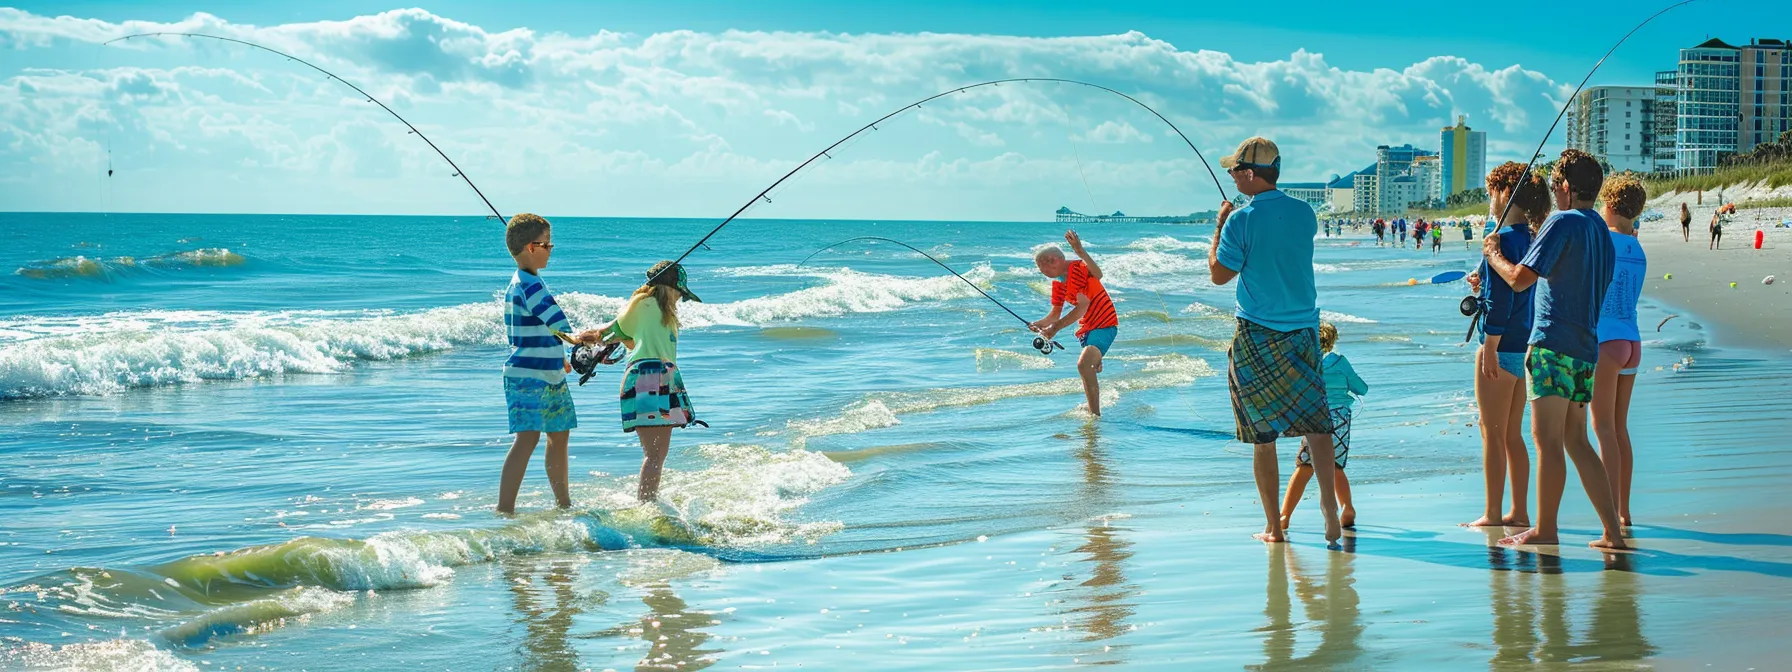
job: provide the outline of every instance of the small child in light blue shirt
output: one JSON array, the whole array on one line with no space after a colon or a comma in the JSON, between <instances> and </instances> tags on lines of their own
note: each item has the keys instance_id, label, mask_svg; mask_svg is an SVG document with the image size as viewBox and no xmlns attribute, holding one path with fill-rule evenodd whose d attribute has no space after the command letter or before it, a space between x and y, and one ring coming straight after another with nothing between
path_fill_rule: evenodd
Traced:
<instances>
[{"instance_id":1,"label":"small child in light blue shirt","mask_svg":"<svg viewBox=\"0 0 1792 672\"><path fill-rule=\"evenodd\" d=\"M1318 332L1323 355L1321 365L1327 400L1333 423L1335 477L1334 481L1340 508L1340 524L1348 529L1354 526L1355 512L1345 471L1350 447L1350 428L1355 397L1367 394L1369 387L1344 355L1333 350L1339 335L1335 326L1328 322L1321 322ZM1304 440L1297 458L1297 467L1289 482L1281 513L1281 524L1286 530L1290 518L1303 493L1307 482L1313 474L1309 449Z\"/></svg>"}]
</instances>

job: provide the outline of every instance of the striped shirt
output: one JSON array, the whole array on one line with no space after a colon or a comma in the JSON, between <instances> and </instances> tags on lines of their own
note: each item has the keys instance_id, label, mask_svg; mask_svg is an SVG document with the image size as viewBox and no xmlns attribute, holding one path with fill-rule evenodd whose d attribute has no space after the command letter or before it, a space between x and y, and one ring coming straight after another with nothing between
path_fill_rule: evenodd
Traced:
<instances>
[{"instance_id":1,"label":"striped shirt","mask_svg":"<svg viewBox=\"0 0 1792 672\"><path fill-rule=\"evenodd\" d=\"M531 378L554 384L564 382L564 345L549 329L570 334L571 329L566 317L549 290L538 276L519 269L507 289L504 314L508 342L515 349L504 365L504 377Z\"/></svg>"},{"instance_id":2,"label":"striped shirt","mask_svg":"<svg viewBox=\"0 0 1792 672\"><path fill-rule=\"evenodd\" d=\"M1088 305L1079 321L1079 328L1075 335L1081 337L1093 330L1117 326L1117 312L1108 294L1098 278L1090 278L1085 262L1079 260L1068 263L1065 278L1052 282L1051 303L1055 308L1067 302L1078 305Z\"/></svg>"}]
</instances>

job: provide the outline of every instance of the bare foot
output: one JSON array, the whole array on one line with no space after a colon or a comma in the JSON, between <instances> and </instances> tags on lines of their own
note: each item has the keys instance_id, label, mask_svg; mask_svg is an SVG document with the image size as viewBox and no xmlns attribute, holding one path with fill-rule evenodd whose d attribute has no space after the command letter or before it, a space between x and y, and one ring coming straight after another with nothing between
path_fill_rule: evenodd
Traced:
<instances>
[{"instance_id":1,"label":"bare foot","mask_svg":"<svg viewBox=\"0 0 1792 672\"><path fill-rule=\"evenodd\" d=\"M1531 524L1527 516L1512 514L1508 514L1501 519L1504 526L1527 527Z\"/></svg>"},{"instance_id":2,"label":"bare foot","mask_svg":"<svg viewBox=\"0 0 1792 672\"><path fill-rule=\"evenodd\" d=\"M1459 524L1459 526L1468 527L1489 527L1507 525L1502 519L1492 518L1487 516L1483 516L1473 521Z\"/></svg>"},{"instance_id":3,"label":"bare foot","mask_svg":"<svg viewBox=\"0 0 1792 672\"><path fill-rule=\"evenodd\" d=\"M1621 527L1633 527L1634 525L1630 516L1628 514L1619 516L1619 523Z\"/></svg>"},{"instance_id":4,"label":"bare foot","mask_svg":"<svg viewBox=\"0 0 1792 672\"><path fill-rule=\"evenodd\" d=\"M1279 524L1282 530L1287 530L1290 526L1290 516L1284 516L1280 518Z\"/></svg>"},{"instance_id":5,"label":"bare foot","mask_svg":"<svg viewBox=\"0 0 1792 672\"><path fill-rule=\"evenodd\" d=\"M1285 537L1281 531L1274 532L1266 532L1254 534L1253 538L1265 543L1286 543Z\"/></svg>"},{"instance_id":6,"label":"bare foot","mask_svg":"<svg viewBox=\"0 0 1792 672\"><path fill-rule=\"evenodd\" d=\"M1337 520L1326 520L1325 538L1329 545L1336 544L1342 536L1342 527Z\"/></svg>"},{"instance_id":7,"label":"bare foot","mask_svg":"<svg viewBox=\"0 0 1792 672\"><path fill-rule=\"evenodd\" d=\"M1355 527L1356 513L1353 507L1345 507L1340 513L1340 524L1343 529L1352 529Z\"/></svg>"},{"instance_id":8,"label":"bare foot","mask_svg":"<svg viewBox=\"0 0 1792 672\"><path fill-rule=\"evenodd\" d=\"M1544 535L1535 528L1529 528L1524 531L1500 540L1499 544L1507 546L1534 545L1558 545L1559 541L1557 535Z\"/></svg>"},{"instance_id":9,"label":"bare foot","mask_svg":"<svg viewBox=\"0 0 1792 672\"><path fill-rule=\"evenodd\" d=\"M1609 536L1603 536L1599 539L1588 543L1590 547L1603 549L1620 550L1629 548L1621 538L1615 538Z\"/></svg>"}]
</instances>

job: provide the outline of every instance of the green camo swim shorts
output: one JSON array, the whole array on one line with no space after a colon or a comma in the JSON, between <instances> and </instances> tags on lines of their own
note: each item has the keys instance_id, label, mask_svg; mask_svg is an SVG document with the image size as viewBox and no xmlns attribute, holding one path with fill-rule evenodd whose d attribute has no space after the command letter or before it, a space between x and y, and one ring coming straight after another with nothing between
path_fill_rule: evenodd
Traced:
<instances>
[{"instance_id":1,"label":"green camo swim shorts","mask_svg":"<svg viewBox=\"0 0 1792 672\"><path fill-rule=\"evenodd\" d=\"M1532 401L1552 396L1565 398L1572 402L1587 403L1592 400L1594 382L1595 364L1532 345L1525 361L1528 378L1528 399Z\"/></svg>"}]
</instances>

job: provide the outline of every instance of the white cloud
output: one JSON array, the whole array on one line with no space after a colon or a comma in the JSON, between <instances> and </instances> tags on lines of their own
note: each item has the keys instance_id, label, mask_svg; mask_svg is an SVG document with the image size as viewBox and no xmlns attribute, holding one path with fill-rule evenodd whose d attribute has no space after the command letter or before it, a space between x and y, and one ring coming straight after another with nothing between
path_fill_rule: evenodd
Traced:
<instances>
[{"instance_id":1,"label":"white cloud","mask_svg":"<svg viewBox=\"0 0 1792 672\"><path fill-rule=\"evenodd\" d=\"M1514 65L1473 63L1450 55L1365 71L1340 69L1304 49L1279 60L1249 62L1215 51L1184 51L1142 33L1056 38L985 35L730 31L568 35L545 26L496 32L419 9L394 10L345 20L263 26L236 24L202 13L169 23L48 17L0 7L0 49L34 51L34 64L61 64L53 69L0 68L0 171L29 168L32 177L0 185L0 198L43 208L78 208L102 138L137 169L195 176L247 167L318 185L312 207L323 210L465 212L471 195L455 195L438 158L351 91L272 55L198 38L150 38L114 44L95 62L93 44L136 32L190 31L254 41L316 63L373 92L419 126L500 201L510 192L545 200L535 211L709 216L731 207L810 154L899 105L972 82L1017 77L1082 79L1127 93L1167 116L1211 156L1250 134L1270 135L1285 149L1291 179L1315 179L1361 167L1380 143L1435 145L1438 129L1465 113L1499 148L1541 131L1568 87ZM825 163L827 191L808 190L817 212L880 201L869 194L938 188L1008 190L986 202L1052 202L1064 180L1080 180L1072 142L1083 143L1082 172L1128 212L1192 210L1215 198L1206 171L1167 130L1153 115L1116 96L1073 84L1017 83L953 93L887 122ZM265 211L253 193L215 194L169 181L155 185L159 198L188 197L187 210ZM904 212L862 212L860 216L953 216L927 197L893 200ZM363 203L356 181L383 180L385 198ZM589 199L591 183L614 192Z\"/></svg>"}]
</instances>

